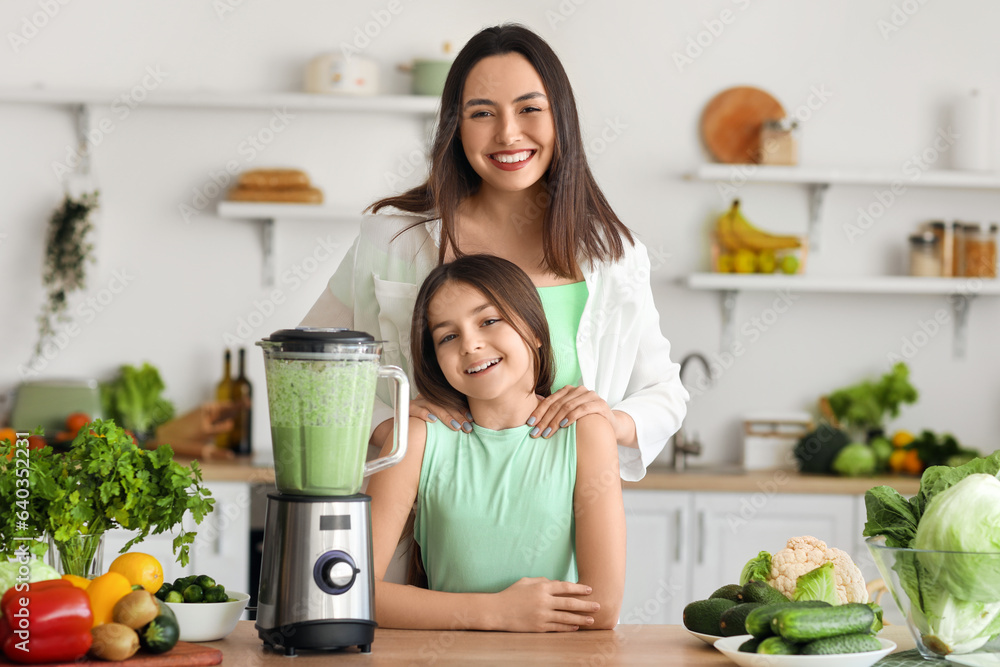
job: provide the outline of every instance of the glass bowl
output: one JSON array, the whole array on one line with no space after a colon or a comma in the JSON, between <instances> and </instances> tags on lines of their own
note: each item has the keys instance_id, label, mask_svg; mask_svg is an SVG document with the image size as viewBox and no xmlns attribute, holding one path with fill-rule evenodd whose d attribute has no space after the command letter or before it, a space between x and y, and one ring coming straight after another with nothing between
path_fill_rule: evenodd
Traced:
<instances>
[{"instance_id":1,"label":"glass bowl","mask_svg":"<svg viewBox=\"0 0 1000 667\"><path fill-rule=\"evenodd\" d=\"M867 538L866 543L895 603L906 622L918 650L925 659L944 659L948 654L1000 653L1000 553L950 552L887 547L884 536Z\"/></svg>"}]
</instances>

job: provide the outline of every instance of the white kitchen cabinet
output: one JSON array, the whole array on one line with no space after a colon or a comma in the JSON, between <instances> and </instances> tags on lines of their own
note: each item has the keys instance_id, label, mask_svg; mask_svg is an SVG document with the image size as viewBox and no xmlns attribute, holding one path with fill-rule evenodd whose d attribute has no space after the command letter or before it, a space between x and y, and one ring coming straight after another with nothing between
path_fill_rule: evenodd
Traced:
<instances>
[{"instance_id":1,"label":"white kitchen cabinet","mask_svg":"<svg viewBox=\"0 0 1000 667\"><path fill-rule=\"evenodd\" d=\"M185 530L197 531L195 542L189 546L190 560L185 568L177 562L172 550L173 533L151 535L130 550L151 554L163 565L165 581L172 581L178 577L193 574L208 574L229 590L247 593L249 589L250 516L250 485L242 482L213 482L207 485L215 501L214 510L198 525L188 514L185 518ZM105 543L103 570L107 568L133 534L129 531L113 530L108 533Z\"/></svg>"},{"instance_id":2,"label":"white kitchen cabinet","mask_svg":"<svg viewBox=\"0 0 1000 667\"><path fill-rule=\"evenodd\" d=\"M690 532L691 494L686 492L664 491L625 491L624 496L627 530L627 563L624 598L620 616L622 624L678 624L684 606L687 602L689 561L687 539Z\"/></svg>"},{"instance_id":3,"label":"white kitchen cabinet","mask_svg":"<svg viewBox=\"0 0 1000 667\"><path fill-rule=\"evenodd\" d=\"M643 490L625 490L624 495L627 529L627 565L625 591L621 615L621 623L681 623L683 606L692 601L706 598L723 584L737 583L744 564L761 550L775 552L784 547L788 538L800 535L812 535L856 555L861 526L857 525L859 497L854 495L769 493L764 489L754 493L690 492Z\"/></svg>"}]
</instances>

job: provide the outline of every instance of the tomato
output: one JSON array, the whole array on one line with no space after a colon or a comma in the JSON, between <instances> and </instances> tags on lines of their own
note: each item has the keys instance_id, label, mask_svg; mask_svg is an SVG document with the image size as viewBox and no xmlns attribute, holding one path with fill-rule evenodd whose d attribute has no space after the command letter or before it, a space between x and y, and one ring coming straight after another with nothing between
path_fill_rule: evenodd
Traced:
<instances>
[{"instance_id":1,"label":"tomato","mask_svg":"<svg viewBox=\"0 0 1000 667\"><path fill-rule=\"evenodd\" d=\"M91 417L84 413L80 412L76 412L69 415L66 420L66 431L72 433L74 437L83 427L91 421Z\"/></svg>"},{"instance_id":2,"label":"tomato","mask_svg":"<svg viewBox=\"0 0 1000 667\"><path fill-rule=\"evenodd\" d=\"M37 449L41 449L48 445L44 437L39 435L32 435L28 437L28 446L29 450Z\"/></svg>"}]
</instances>

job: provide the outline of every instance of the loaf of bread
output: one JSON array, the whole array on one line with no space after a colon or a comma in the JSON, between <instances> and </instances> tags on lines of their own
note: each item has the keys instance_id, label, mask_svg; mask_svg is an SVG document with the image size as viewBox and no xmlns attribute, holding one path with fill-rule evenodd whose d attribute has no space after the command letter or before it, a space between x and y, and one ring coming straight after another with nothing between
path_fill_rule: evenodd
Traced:
<instances>
[{"instance_id":1,"label":"loaf of bread","mask_svg":"<svg viewBox=\"0 0 1000 667\"><path fill-rule=\"evenodd\" d=\"M229 190L228 199L234 201L270 202L289 203L302 203L319 204L323 202L323 194L321 190L311 187L296 189L269 189L247 188L238 186Z\"/></svg>"},{"instance_id":2,"label":"loaf of bread","mask_svg":"<svg viewBox=\"0 0 1000 667\"><path fill-rule=\"evenodd\" d=\"M305 172L295 169L255 169L241 173L237 187L249 189L282 190L301 190L308 189L311 185L309 177Z\"/></svg>"}]
</instances>

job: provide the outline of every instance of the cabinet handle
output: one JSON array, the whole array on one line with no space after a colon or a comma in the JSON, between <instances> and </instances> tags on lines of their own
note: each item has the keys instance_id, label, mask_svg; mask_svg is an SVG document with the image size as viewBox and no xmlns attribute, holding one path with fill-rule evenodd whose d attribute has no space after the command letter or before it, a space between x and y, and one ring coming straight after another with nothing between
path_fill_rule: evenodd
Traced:
<instances>
[{"instance_id":1,"label":"cabinet handle","mask_svg":"<svg viewBox=\"0 0 1000 667\"><path fill-rule=\"evenodd\" d=\"M705 524L705 514L704 509L698 512L697 524L698 522L698 532L697 561L699 565L703 564L704 560Z\"/></svg>"},{"instance_id":2,"label":"cabinet handle","mask_svg":"<svg viewBox=\"0 0 1000 667\"><path fill-rule=\"evenodd\" d=\"M683 539L683 511L679 508L675 510L675 562L680 563L682 560L683 547L682 543Z\"/></svg>"},{"instance_id":3,"label":"cabinet handle","mask_svg":"<svg viewBox=\"0 0 1000 667\"><path fill-rule=\"evenodd\" d=\"M213 553L216 555L222 555L222 521L221 517L224 512L224 502L218 498L213 513L215 516L215 533L213 547Z\"/></svg>"}]
</instances>

